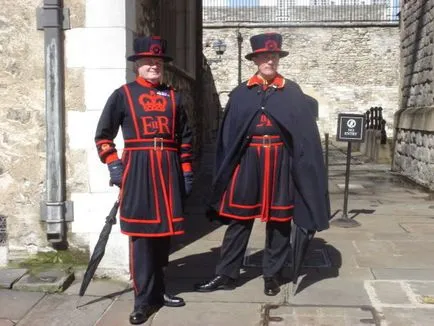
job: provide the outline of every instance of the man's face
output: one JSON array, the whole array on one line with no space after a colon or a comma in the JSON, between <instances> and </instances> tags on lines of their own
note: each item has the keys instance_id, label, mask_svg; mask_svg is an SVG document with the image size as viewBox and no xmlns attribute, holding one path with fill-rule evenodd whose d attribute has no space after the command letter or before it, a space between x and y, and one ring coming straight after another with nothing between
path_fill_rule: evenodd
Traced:
<instances>
[{"instance_id":1,"label":"man's face","mask_svg":"<svg viewBox=\"0 0 434 326\"><path fill-rule=\"evenodd\" d=\"M159 58L148 57L144 57L136 61L137 69L139 76L145 79L154 83L159 83L163 73L164 68L164 64L163 59Z\"/></svg>"},{"instance_id":2,"label":"man's face","mask_svg":"<svg viewBox=\"0 0 434 326\"><path fill-rule=\"evenodd\" d=\"M259 73L263 78L269 79L273 78L277 74L277 70L280 58L278 53L260 53L258 54L257 54L252 58L253 62L257 65Z\"/></svg>"}]
</instances>

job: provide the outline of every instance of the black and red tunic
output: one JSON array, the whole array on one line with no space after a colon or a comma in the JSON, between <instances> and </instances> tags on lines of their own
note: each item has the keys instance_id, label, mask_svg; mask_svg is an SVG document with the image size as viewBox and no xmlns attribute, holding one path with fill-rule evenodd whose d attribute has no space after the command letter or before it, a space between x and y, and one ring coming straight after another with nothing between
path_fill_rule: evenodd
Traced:
<instances>
[{"instance_id":1,"label":"black and red tunic","mask_svg":"<svg viewBox=\"0 0 434 326\"><path fill-rule=\"evenodd\" d=\"M186 114L180 100L180 96L172 88L161 84L155 85L139 77L133 82L116 89L109 98L98 123L95 140L101 162L108 163L118 159L116 148L113 140L121 127L125 144L122 157L124 168L120 198L120 224L122 233L132 236L147 237L156 237L178 235L184 232L182 227L183 215L182 201L185 193L183 173L191 170L192 148L191 144L192 136L187 120Z\"/></svg>"},{"instance_id":2,"label":"black and red tunic","mask_svg":"<svg viewBox=\"0 0 434 326\"><path fill-rule=\"evenodd\" d=\"M278 130L267 116L259 111L252 121L247 137L249 141L244 153L234 171L230 181L221 199L219 215L224 217L244 220L248 219L259 218L263 221L270 221L286 222L291 220L294 203L293 183L291 173L292 159L285 147ZM248 85L261 85L265 91L269 87L282 88L285 80L278 75L270 85L264 85L264 81L256 75L249 80Z\"/></svg>"}]
</instances>

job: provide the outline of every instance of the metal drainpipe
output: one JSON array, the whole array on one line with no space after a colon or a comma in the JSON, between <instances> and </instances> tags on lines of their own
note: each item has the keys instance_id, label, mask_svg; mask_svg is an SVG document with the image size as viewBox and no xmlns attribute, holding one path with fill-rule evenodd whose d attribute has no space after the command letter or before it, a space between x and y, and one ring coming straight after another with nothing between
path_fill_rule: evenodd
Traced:
<instances>
[{"instance_id":1,"label":"metal drainpipe","mask_svg":"<svg viewBox=\"0 0 434 326\"><path fill-rule=\"evenodd\" d=\"M43 7L38 9L38 29L44 30L45 59L46 138L46 192L45 201L41 206L41 220L46 221L46 230L47 240L56 247L67 247L66 234L66 222L71 220L71 213L72 203L65 201L66 197L65 156L65 121L64 88L64 56L63 45L64 36L63 29L69 25L69 12L63 8L63 0L44 0Z\"/></svg>"}]
</instances>

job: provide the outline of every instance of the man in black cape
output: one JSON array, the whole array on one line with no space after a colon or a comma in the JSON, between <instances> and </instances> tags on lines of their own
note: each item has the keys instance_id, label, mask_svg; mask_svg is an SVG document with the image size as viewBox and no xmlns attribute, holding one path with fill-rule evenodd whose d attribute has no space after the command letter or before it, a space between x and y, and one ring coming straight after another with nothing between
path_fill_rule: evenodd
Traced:
<instances>
[{"instance_id":1,"label":"man in black cape","mask_svg":"<svg viewBox=\"0 0 434 326\"><path fill-rule=\"evenodd\" d=\"M210 199L208 215L228 225L221 248L221 256L217 264L215 277L210 280L195 285L195 290L201 292L209 292L220 289L231 289L235 288L253 224L256 218L266 223L266 241L263 260L264 294L273 296L280 292L279 277L289 254L290 246L291 220L300 227L313 231L320 231L329 228L330 208L326 175L319 132L315 120L315 105L302 91L298 84L281 76L277 71L280 58L287 56L289 52L281 50L282 38L278 33L266 33L253 36L250 40L253 52L246 55L247 60L252 60L258 67L257 73L232 91L225 112L218 136L212 194Z\"/></svg>"}]
</instances>

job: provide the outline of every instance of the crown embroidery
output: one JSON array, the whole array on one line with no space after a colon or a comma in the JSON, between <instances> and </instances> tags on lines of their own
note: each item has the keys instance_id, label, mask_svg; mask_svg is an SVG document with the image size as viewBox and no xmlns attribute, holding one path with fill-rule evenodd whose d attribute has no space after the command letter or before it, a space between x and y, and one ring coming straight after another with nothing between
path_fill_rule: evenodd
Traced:
<instances>
[{"instance_id":1,"label":"crown embroidery","mask_svg":"<svg viewBox=\"0 0 434 326\"><path fill-rule=\"evenodd\" d=\"M270 39L265 42L265 48L269 49L270 50L274 50L278 48L277 42L274 40Z\"/></svg>"},{"instance_id":2,"label":"crown embroidery","mask_svg":"<svg viewBox=\"0 0 434 326\"><path fill-rule=\"evenodd\" d=\"M153 111L164 112L166 108L167 100L165 97L158 95L153 91L149 91L151 92L148 94L141 94L138 100L139 104L143 107L144 111L148 111L146 112Z\"/></svg>"}]
</instances>

